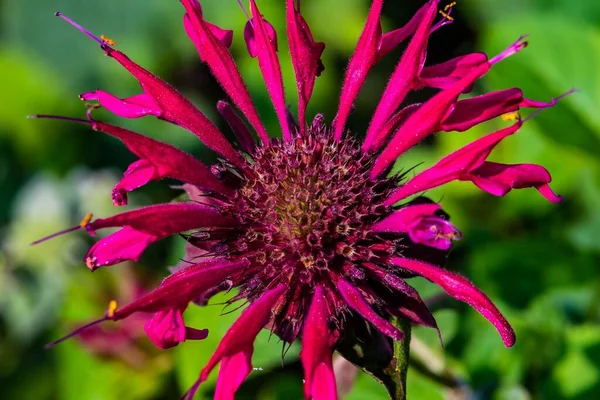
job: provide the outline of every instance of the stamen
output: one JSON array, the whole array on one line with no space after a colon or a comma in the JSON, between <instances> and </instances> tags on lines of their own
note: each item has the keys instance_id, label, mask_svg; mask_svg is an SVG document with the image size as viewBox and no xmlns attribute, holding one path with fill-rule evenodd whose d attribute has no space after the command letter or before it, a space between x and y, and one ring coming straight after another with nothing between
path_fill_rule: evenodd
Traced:
<instances>
[{"instance_id":1,"label":"stamen","mask_svg":"<svg viewBox=\"0 0 600 400\"><path fill-rule=\"evenodd\" d=\"M493 65L512 55L513 55L525 48L528 44L528 42L523 40L529 35L521 35L513 44L496 56L489 60L489 63Z\"/></svg>"},{"instance_id":2,"label":"stamen","mask_svg":"<svg viewBox=\"0 0 600 400\"><path fill-rule=\"evenodd\" d=\"M105 36L106 35L101 35L100 37L102 41L109 45L110 46L114 46L116 45L116 41L113 40Z\"/></svg>"},{"instance_id":3,"label":"stamen","mask_svg":"<svg viewBox=\"0 0 600 400\"><path fill-rule=\"evenodd\" d=\"M36 245L40 243L58 236L78 230L84 228L88 225L92 218L92 214L88 212L85 216L79 224L79 225L74 226L60 231L47 236L33 242L29 245ZM87 123L87 121L80 120L84 123Z\"/></svg>"},{"instance_id":4,"label":"stamen","mask_svg":"<svg viewBox=\"0 0 600 400\"><path fill-rule=\"evenodd\" d=\"M431 28L430 33L431 34L442 27L446 25L451 24L454 20L454 19L451 15L453 8L456 4L456 1L454 1L445 6L443 10L439 10L439 14L441 14L443 18L442 20L438 22Z\"/></svg>"},{"instance_id":5,"label":"stamen","mask_svg":"<svg viewBox=\"0 0 600 400\"><path fill-rule=\"evenodd\" d=\"M93 214L91 213L87 213L82 220L79 225L81 228L85 228L89 223L91 220L93 216Z\"/></svg>"},{"instance_id":6,"label":"stamen","mask_svg":"<svg viewBox=\"0 0 600 400\"><path fill-rule=\"evenodd\" d=\"M519 111L515 111L513 112L509 112L502 115L501 114L501 119L504 121L513 121L520 120L521 118Z\"/></svg>"},{"instance_id":7,"label":"stamen","mask_svg":"<svg viewBox=\"0 0 600 400\"><path fill-rule=\"evenodd\" d=\"M114 317L116 309L117 309L117 303L115 300L111 300L109 303L108 308L106 313L106 317L109 319L111 319Z\"/></svg>"},{"instance_id":8,"label":"stamen","mask_svg":"<svg viewBox=\"0 0 600 400\"><path fill-rule=\"evenodd\" d=\"M34 114L36 115L31 115L27 116L27 119L51 119L60 120L78 123L89 125L91 125L91 121L83 120L84 119L73 118L61 116L52 115L40 114Z\"/></svg>"},{"instance_id":9,"label":"stamen","mask_svg":"<svg viewBox=\"0 0 600 400\"><path fill-rule=\"evenodd\" d=\"M578 91L579 90L574 88L553 99L552 102L557 102L570 95ZM525 122L533 118L538 115L547 108L540 108L526 117L523 121L524 122Z\"/></svg>"},{"instance_id":10,"label":"stamen","mask_svg":"<svg viewBox=\"0 0 600 400\"><path fill-rule=\"evenodd\" d=\"M59 17L64 20L71 25L98 43L103 47L108 47L112 46L116 44L113 40L109 39L104 36L98 37L93 34L89 31L78 24L74 21L63 14L59 12L55 12L55 16Z\"/></svg>"},{"instance_id":11,"label":"stamen","mask_svg":"<svg viewBox=\"0 0 600 400\"><path fill-rule=\"evenodd\" d=\"M248 20L248 21L252 22L252 18L250 16L248 12L241 1L242 0L237 0L238 3L243 12L246 16Z\"/></svg>"},{"instance_id":12,"label":"stamen","mask_svg":"<svg viewBox=\"0 0 600 400\"><path fill-rule=\"evenodd\" d=\"M91 322L78 328L72 332L61 338L45 345L45 348L48 349L70 338L75 336L88 329L105 321L109 319L110 318L106 317L106 316L102 318Z\"/></svg>"}]
</instances>

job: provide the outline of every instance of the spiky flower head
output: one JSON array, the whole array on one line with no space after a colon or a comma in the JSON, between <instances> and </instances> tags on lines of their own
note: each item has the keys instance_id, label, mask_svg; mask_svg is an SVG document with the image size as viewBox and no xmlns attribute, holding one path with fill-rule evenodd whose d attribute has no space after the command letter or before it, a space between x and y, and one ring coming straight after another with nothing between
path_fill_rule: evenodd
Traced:
<instances>
[{"instance_id":1,"label":"spiky flower head","mask_svg":"<svg viewBox=\"0 0 600 400\"><path fill-rule=\"evenodd\" d=\"M252 0L244 35L250 56L257 60L282 131L267 133L229 51L233 33L208 22L196 0L180 0L185 10L184 27L202 59L231 100L218 102L217 108L237 138L237 149L199 109L172 87L114 48L112 40L95 36L65 16L57 14L99 43L104 53L128 70L141 85L141 93L123 99L101 90L83 93L80 98L96 102L84 120L65 119L83 123L122 141L139 159L130 166L112 193L115 206L127 204L127 193L149 182L169 177L184 182L190 201L157 204L93 221L88 215L77 228L94 234L98 229L120 227L118 231L96 242L84 259L91 270L138 258L149 245L172 234L184 234L188 242L187 262L166 278L156 289L122 307L111 306L102 320L121 320L141 311L154 314L144 328L152 342L163 349L206 336L206 331L185 326L182 315L190 303L205 304L215 293L237 289L230 302L245 301L249 305L228 331L190 392L189 398L217 364L221 364L215 398L230 398L252 370L253 340L265 326L287 343L302 340L301 360L305 371L305 398L335 399L336 393L331 356L354 323L369 326L395 341L403 340L403 332L390 322L391 316L437 329L436 321L407 279L419 275L437 284L451 296L472 306L496 327L506 347L515 344L515 332L490 299L465 278L441 267L449 248L462 235L438 204L418 195L453 180L469 181L497 197L519 188L536 188L549 202L561 201L548 186L551 176L542 166L530 164L505 165L485 160L499 142L517 132L524 122L518 113L521 108L547 108L558 100L545 103L527 99L517 87L459 100L496 63L526 47L522 37L493 59L482 53L467 54L437 65L424 66L428 37L451 21L451 5L438 13L439 0L429 0L404 27L382 34L380 19L383 0L374 0L354 53L349 62L340 95L338 111L330 124L320 113L308 122L306 111L316 78L324 71L321 56L325 46L315 40L300 11L300 1L286 0L287 36L297 83L298 104L295 116L286 107L282 76L277 54L277 34ZM435 132L462 131L501 115L513 124L476 140L411 178L388 174L396 158ZM221 158L212 168L178 149L126 129L91 119L91 110L101 106L125 119L151 115L189 130ZM363 139L355 138L348 122L353 104L374 64L406 40L408 44L383 93ZM440 89L429 101L400 108L408 93L425 87Z\"/></svg>"}]
</instances>

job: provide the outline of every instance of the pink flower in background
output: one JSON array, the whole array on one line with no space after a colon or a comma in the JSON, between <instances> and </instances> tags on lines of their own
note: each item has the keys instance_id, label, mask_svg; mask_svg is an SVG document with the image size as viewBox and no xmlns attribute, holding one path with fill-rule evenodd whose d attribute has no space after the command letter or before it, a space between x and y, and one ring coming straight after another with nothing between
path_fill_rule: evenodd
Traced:
<instances>
[{"instance_id":1,"label":"pink flower in background","mask_svg":"<svg viewBox=\"0 0 600 400\"><path fill-rule=\"evenodd\" d=\"M192 398L197 388L220 363L215 399L230 399L252 370L253 341L265 326L287 343L301 339L306 399L337 399L331 356L353 316L396 341L405 335L388 320L393 316L437 329L436 322L419 296L406 280L419 275L437 284L451 296L472 306L493 324L507 347L515 344L515 332L490 299L465 278L443 268L442 263L453 242L462 236L438 204L419 196L427 190L455 180L470 181L488 193L501 197L513 189L536 188L549 202L561 201L549 188L550 175L542 166L529 164L505 165L486 160L498 142L517 132L523 123L517 113L522 108L547 108L557 103L530 101L516 88L459 100L495 64L526 47L522 37L493 59L482 53L468 54L437 65L425 65L428 37L450 22L448 6L439 18L439 0L429 0L404 27L383 34L380 21L383 0L374 0L345 75L337 113L330 125L320 113L308 122L306 112L316 79L324 70L321 57L326 45L316 41L300 12L300 1L286 0L287 37L297 84L298 112L292 116L286 104L275 29L263 16L254 0L250 0L250 17L243 31L250 56L256 59L282 131L267 133L230 52L233 32L208 23L197 0L180 0L185 10L183 25L200 56L230 98L216 106L237 137L237 146L229 142L218 128L177 90L115 49L113 41L95 36L63 15L58 15L98 42L104 53L124 67L140 83L141 92L122 99L101 89L81 94L82 100L93 101L122 118L137 118L150 115L189 130L221 158L211 167L170 145L91 118L76 121L121 140L139 159L129 167L112 192L115 206L127 205L127 193L155 180L170 178L184 182L190 201L152 205L97 220L85 219L79 227L93 234L103 228L121 228L94 244L84 260L91 270L129 260L137 261L149 245L170 235L185 234L189 244L188 265L181 266L152 291L121 307L111 307L100 321L121 320L140 312L153 314L144 327L148 337L159 348L169 348L183 341L205 339L207 331L186 326L183 314L191 301L203 305L214 293L238 289L229 302L244 301L249 305L227 333L187 396ZM512 125L483 137L458 150L411 178L389 173L400 155L436 132L461 131L504 114L516 121ZM349 114L371 68L396 47L406 41L406 47L376 107L364 139L353 137ZM440 89L429 101L401 107L408 93L423 88Z\"/></svg>"}]
</instances>

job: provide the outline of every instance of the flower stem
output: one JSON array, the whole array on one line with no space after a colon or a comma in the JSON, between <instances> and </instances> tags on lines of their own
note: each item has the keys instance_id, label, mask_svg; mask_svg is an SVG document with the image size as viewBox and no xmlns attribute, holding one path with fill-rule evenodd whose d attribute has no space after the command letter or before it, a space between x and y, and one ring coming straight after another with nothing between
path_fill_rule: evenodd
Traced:
<instances>
[{"instance_id":1,"label":"flower stem","mask_svg":"<svg viewBox=\"0 0 600 400\"><path fill-rule=\"evenodd\" d=\"M390 321L404 333L404 338L400 341L394 341L393 359L386 372L390 378L385 386L392 400L406 400L407 397L406 390L407 377L409 361L411 334L411 324L409 321L395 317Z\"/></svg>"}]
</instances>

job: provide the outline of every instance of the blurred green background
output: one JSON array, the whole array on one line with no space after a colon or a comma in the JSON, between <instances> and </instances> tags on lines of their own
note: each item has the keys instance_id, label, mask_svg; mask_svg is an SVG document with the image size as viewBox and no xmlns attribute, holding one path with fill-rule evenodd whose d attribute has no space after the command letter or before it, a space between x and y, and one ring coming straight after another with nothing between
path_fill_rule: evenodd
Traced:
<instances>
[{"instance_id":1,"label":"blurred green background","mask_svg":"<svg viewBox=\"0 0 600 400\"><path fill-rule=\"evenodd\" d=\"M192 308L185 314L191 325L212 330L208 340L187 343L168 351L156 351L142 334L143 320L106 326L46 351L42 345L86 321L102 315L110 298L124 302L155 284L183 254L183 239L173 238L153 246L137 264L117 266L90 274L81 261L91 240L78 232L30 248L30 241L78 222L88 210L102 217L116 212L110 201L110 189L133 158L119 142L83 127L64 122L25 119L25 115L41 113L83 117L85 108L76 95L99 87L124 97L138 92L136 81L100 51L95 43L52 15L58 9L96 33L113 38L130 57L177 86L224 129L223 121L216 117L215 101L224 97L182 30L182 8L177 0L78 1L70 0L0 0L0 398L5 399L176 399L193 381L236 314L221 315L221 307ZM441 348L432 330L416 329L409 383L409 399L595 399L600 397L600 194L600 6L597 0L462 0L453 14L457 21L432 37L427 58L431 64L478 49L493 55L524 33L530 33L530 47L498 65L475 87L478 92L521 86L527 97L546 101L574 87L581 90L525 125L521 132L495 149L493 160L508 162L533 162L545 165L554 176L553 188L565 197L563 204L551 205L532 189L515 191L503 199L484 194L468 183L453 183L428 195L441 203L465 234L451 254L449 267L466 275L496 302L517 330L518 342L513 349L505 349L492 326L473 310L453 300L434 303L445 346ZM326 42L325 72L318 80L309 113L323 112L330 121L335 112L343 70L366 18L369 2L362 0L330 0L304 0L303 11L317 40ZM239 392L239 399L300 399L302 374L295 346L287 355L282 369L280 343L261 334L257 341L253 364L258 368ZM245 18L234 0L203 1L208 20L236 31L233 52L271 132L277 136L277 124L255 61L248 57L240 34ZM401 158L401 166L429 165L455 148L501 125L494 120L470 132L441 134ZM152 118L122 121L101 110L95 117L118 123L175 145L208 160L210 156L190 133ZM356 105L351 125L356 132L362 132L401 50L389 55L373 72ZM284 32L284 0L259 0L259 6L278 31L289 102L295 104L295 91ZM383 26L387 30L404 24L424 0L395 0L385 4ZM165 182L156 182L130 195L132 207L167 200L179 194ZM366 375L359 374L347 399L386 399L383 389ZM435 286L419 281L415 284L428 297L439 293ZM215 373L201 394L209 399L214 386ZM432 94L427 90L408 99L415 102Z\"/></svg>"}]
</instances>

